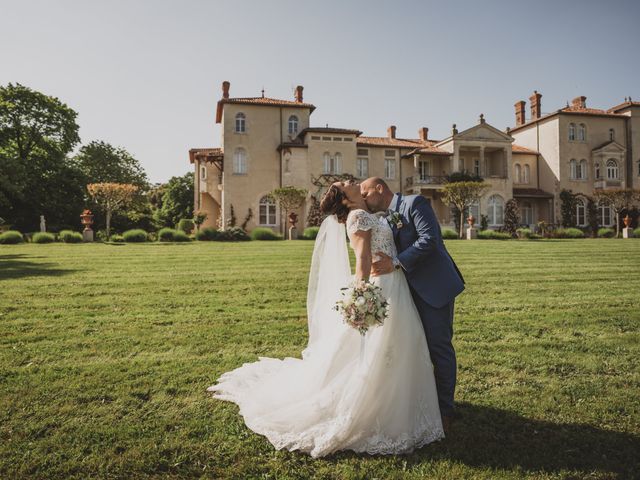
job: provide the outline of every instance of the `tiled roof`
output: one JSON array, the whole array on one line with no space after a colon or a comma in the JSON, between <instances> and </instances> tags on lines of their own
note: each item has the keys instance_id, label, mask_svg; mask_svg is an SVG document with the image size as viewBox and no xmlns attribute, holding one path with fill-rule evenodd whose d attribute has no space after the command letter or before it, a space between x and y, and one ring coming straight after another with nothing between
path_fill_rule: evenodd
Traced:
<instances>
[{"instance_id":1,"label":"tiled roof","mask_svg":"<svg viewBox=\"0 0 640 480\"><path fill-rule=\"evenodd\" d=\"M606 111L606 110L583 107L570 106L558 110L563 113L581 114L592 115L605 115L610 116L608 115L618 116L618 114Z\"/></svg>"},{"instance_id":2,"label":"tiled roof","mask_svg":"<svg viewBox=\"0 0 640 480\"><path fill-rule=\"evenodd\" d=\"M422 154L427 154L448 155L452 155L452 153L441 149L431 145L428 145L421 147L407 154L409 156L417 153Z\"/></svg>"},{"instance_id":3,"label":"tiled roof","mask_svg":"<svg viewBox=\"0 0 640 480\"><path fill-rule=\"evenodd\" d=\"M513 188L513 197L536 198L553 198L553 194L549 193L537 188Z\"/></svg>"},{"instance_id":4,"label":"tiled roof","mask_svg":"<svg viewBox=\"0 0 640 480\"><path fill-rule=\"evenodd\" d=\"M622 117L625 115L612 112L611 110L608 111L599 109L575 107L576 106L568 106L544 115L539 118L530 120L524 124L515 126L510 129L510 133L516 131L552 117L559 114L582 115L588 115L612 117Z\"/></svg>"},{"instance_id":5,"label":"tiled roof","mask_svg":"<svg viewBox=\"0 0 640 480\"><path fill-rule=\"evenodd\" d=\"M311 127L304 129L300 132L299 136L303 136L306 133L334 133L351 134L355 134L357 137L363 133L361 131L353 129L340 128L328 127Z\"/></svg>"},{"instance_id":6,"label":"tiled roof","mask_svg":"<svg viewBox=\"0 0 640 480\"><path fill-rule=\"evenodd\" d=\"M538 152L519 145L513 144L512 145L512 153L525 154L538 154Z\"/></svg>"},{"instance_id":7,"label":"tiled roof","mask_svg":"<svg viewBox=\"0 0 640 480\"><path fill-rule=\"evenodd\" d=\"M224 104L239 104L252 105L273 106L277 106L297 108L309 108L312 113L315 109L315 105L289 100L285 100L266 97L245 97L243 98L224 98L218 101L217 106L216 119L216 123L220 123L222 118L222 113Z\"/></svg>"},{"instance_id":8,"label":"tiled roof","mask_svg":"<svg viewBox=\"0 0 640 480\"><path fill-rule=\"evenodd\" d=\"M640 107L640 102L630 101L626 101L609 109L608 112L614 112L614 113L618 111L626 108L631 106Z\"/></svg>"},{"instance_id":9,"label":"tiled roof","mask_svg":"<svg viewBox=\"0 0 640 480\"><path fill-rule=\"evenodd\" d=\"M423 141L419 139L407 139L384 137L374 137L360 136L357 140L357 145L368 146L392 147L413 148L424 146L429 146L437 142L434 141Z\"/></svg>"},{"instance_id":10,"label":"tiled roof","mask_svg":"<svg viewBox=\"0 0 640 480\"><path fill-rule=\"evenodd\" d=\"M223 148L193 148L189 150L189 155L190 163L194 163L196 159L207 160L209 161L223 159Z\"/></svg>"}]
</instances>

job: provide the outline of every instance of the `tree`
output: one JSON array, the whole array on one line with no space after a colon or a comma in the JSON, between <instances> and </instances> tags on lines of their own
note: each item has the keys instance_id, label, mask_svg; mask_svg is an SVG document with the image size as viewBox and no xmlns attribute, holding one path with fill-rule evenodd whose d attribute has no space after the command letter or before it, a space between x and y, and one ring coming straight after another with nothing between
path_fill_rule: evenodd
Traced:
<instances>
[{"instance_id":1,"label":"tree","mask_svg":"<svg viewBox=\"0 0 640 480\"><path fill-rule=\"evenodd\" d=\"M279 203L281 208L285 211L285 219L288 218L289 212L298 208L303 204L306 198L308 191L302 188L298 188L291 186L286 186L273 190L271 194ZM282 224L286 227L286 221Z\"/></svg>"},{"instance_id":2,"label":"tree","mask_svg":"<svg viewBox=\"0 0 640 480\"><path fill-rule=\"evenodd\" d=\"M162 188L161 206L155 213L156 220L161 226L172 227L178 223L182 218L193 218L194 192L194 174L191 172L181 176L173 176Z\"/></svg>"},{"instance_id":3,"label":"tree","mask_svg":"<svg viewBox=\"0 0 640 480\"><path fill-rule=\"evenodd\" d=\"M94 141L83 146L73 160L86 177L88 183L112 183L133 184L143 191L149 188L147 175L137 159L124 149L119 147L115 147L103 141Z\"/></svg>"},{"instance_id":4,"label":"tree","mask_svg":"<svg viewBox=\"0 0 640 480\"><path fill-rule=\"evenodd\" d=\"M561 206L561 221L563 227L572 227L576 226L577 220L577 213L576 209L577 203L576 195L569 190L563 189L560 194Z\"/></svg>"},{"instance_id":5,"label":"tree","mask_svg":"<svg viewBox=\"0 0 640 480\"><path fill-rule=\"evenodd\" d=\"M196 226L196 228L199 232L201 226L209 215L206 212L202 211L196 211L198 212L194 212L194 214L193 221Z\"/></svg>"},{"instance_id":6,"label":"tree","mask_svg":"<svg viewBox=\"0 0 640 480\"><path fill-rule=\"evenodd\" d=\"M514 199L510 199L505 203L504 219L504 223L503 227L505 232L509 233L512 237L516 237L518 225L519 225L519 213L517 203Z\"/></svg>"},{"instance_id":7,"label":"tree","mask_svg":"<svg viewBox=\"0 0 640 480\"><path fill-rule=\"evenodd\" d=\"M92 198L106 211L106 221L107 241L110 237L111 217L113 212L123 207L132 200L135 194L138 190L137 186L129 184L107 183L96 183L87 185L87 189Z\"/></svg>"},{"instance_id":8,"label":"tree","mask_svg":"<svg viewBox=\"0 0 640 480\"><path fill-rule=\"evenodd\" d=\"M460 219L459 236L463 239L464 217L464 213L467 208L476 201L478 201L483 194L490 186L484 182L472 181L459 181L447 183L444 185L441 191L443 195L443 202L452 204L457 208L460 213Z\"/></svg>"},{"instance_id":9,"label":"tree","mask_svg":"<svg viewBox=\"0 0 640 480\"><path fill-rule=\"evenodd\" d=\"M640 201L640 190L629 188L617 188L619 189L602 190L596 191L595 196L601 204L609 205L615 215L616 225L616 236L620 236L620 212L625 209L631 207L634 201Z\"/></svg>"},{"instance_id":10,"label":"tree","mask_svg":"<svg viewBox=\"0 0 640 480\"><path fill-rule=\"evenodd\" d=\"M599 228L598 210L596 202L592 197L588 197L587 202L587 216L589 227L591 231L591 234L593 238L597 237L597 232Z\"/></svg>"}]
</instances>

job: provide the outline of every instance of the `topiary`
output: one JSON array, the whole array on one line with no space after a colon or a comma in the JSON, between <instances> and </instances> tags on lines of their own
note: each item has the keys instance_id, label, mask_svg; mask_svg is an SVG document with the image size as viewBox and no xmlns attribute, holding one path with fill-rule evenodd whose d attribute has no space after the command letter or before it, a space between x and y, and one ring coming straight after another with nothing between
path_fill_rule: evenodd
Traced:
<instances>
[{"instance_id":1,"label":"topiary","mask_svg":"<svg viewBox=\"0 0 640 480\"><path fill-rule=\"evenodd\" d=\"M614 237L615 233L614 229L608 228L599 228L597 232L597 236L600 238L610 238Z\"/></svg>"},{"instance_id":2,"label":"topiary","mask_svg":"<svg viewBox=\"0 0 640 480\"><path fill-rule=\"evenodd\" d=\"M83 241L83 237L80 233L69 230L61 230L58 235L58 240L67 243L80 243Z\"/></svg>"},{"instance_id":3,"label":"topiary","mask_svg":"<svg viewBox=\"0 0 640 480\"><path fill-rule=\"evenodd\" d=\"M124 243L125 239L124 241L123 235L117 234L115 234L111 236L111 242L118 243Z\"/></svg>"},{"instance_id":4,"label":"topiary","mask_svg":"<svg viewBox=\"0 0 640 480\"><path fill-rule=\"evenodd\" d=\"M32 235L32 242L35 243L39 244L52 243L55 241L55 237L53 234L46 232L38 232Z\"/></svg>"},{"instance_id":5,"label":"topiary","mask_svg":"<svg viewBox=\"0 0 640 480\"><path fill-rule=\"evenodd\" d=\"M640 238L640 227L639 227L635 229L634 228L633 233L634 237L639 238Z\"/></svg>"},{"instance_id":6,"label":"topiary","mask_svg":"<svg viewBox=\"0 0 640 480\"><path fill-rule=\"evenodd\" d=\"M552 235L556 238L584 238L584 232L577 228L560 228L554 231Z\"/></svg>"},{"instance_id":7,"label":"topiary","mask_svg":"<svg viewBox=\"0 0 640 480\"><path fill-rule=\"evenodd\" d=\"M307 240L315 240L319 231L320 227L316 226L312 226L304 229L303 235L301 237L302 239Z\"/></svg>"},{"instance_id":8,"label":"topiary","mask_svg":"<svg viewBox=\"0 0 640 480\"><path fill-rule=\"evenodd\" d=\"M173 237L173 241L176 242L187 242L191 241L191 238L185 232L178 230L174 233Z\"/></svg>"},{"instance_id":9,"label":"topiary","mask_svg":"<svg viewBox=\"0 0 640 480\"><path fill-rule=\"evenodd\" d=\"M175 234L179 231L169 228L162 228L162 229L158 231L158 241L163 242L169 242L174 241L174 238ZM183 233L185 232L180 232Z\"/></svg>"},{"instance_id":10,"label":"topiary","mask_svg":"<svg viewBox=\"0 0 640 480\"><path fill-rule=\"evenodd\" d=\"M177 229L182 231L183 232L189 234L194 229L195 225L192 219L181 219L178 223Z\"/></svg>"},{"instance_id":11,"label":"topiary","mask_svg":"<svg viewBox=\"0 0 640 480\"><path fill-rule=\"evenodd\" d=\"M18 244L24 241L22 234L18 231L10 230L0 234L0 244Z\"/></svg>"},{"instance_id":12,"label":"topiary","mask_svg":"<svg viewBox=\"0 0 640 480\"><path fill-rule=\"evenodd\" d=\"M148 241L148 233L141 229L131 229L123 233L123 238L125 242L130 243L140 243Z\"/></svg>"},{"instance_id":13,"label":"topiary","mask_svg":"<svg viewBox=\"0 0 640 480\"><path fill-rule=\"evenodd\" d=\"M252 240L282 240L282 236L274 232L270 228L258 227L251 232L250 236Z\"/></svg>"},{"instance_id":14,"label":"topiary","mask_svg":"<svg viewBox=\"0 0 640 480\"><path fill-rule=\"evenodd\" d=\"M517 203L514 199L510 199L505 203L504 214L504 222L503 229L506 233L510 234L512 238L515 237L519 222L519 211Z\"/></svg>"},{"instance_id":15,"label":"topiary","mask_svg":"<svg viewBox=\"0 0 640 480\"><path fill-rule=\"evenodd\" d=\"M459 237L457 233L453 230L449 228L443 228L441 231L443 240L444 239L458 239Z\"/></svg>"},{"instance_id":16,"label":"topiary","mask_svg":"<svg viewBox=\"0 0 640 480\"><path fill-rule=\"evenodd\" d=\"M201 229L197 232L195 236L196 240L201 241L214 241L218 239L221 235L219 231L212 227L208 227Z\"/></svg>"}]
</instances>

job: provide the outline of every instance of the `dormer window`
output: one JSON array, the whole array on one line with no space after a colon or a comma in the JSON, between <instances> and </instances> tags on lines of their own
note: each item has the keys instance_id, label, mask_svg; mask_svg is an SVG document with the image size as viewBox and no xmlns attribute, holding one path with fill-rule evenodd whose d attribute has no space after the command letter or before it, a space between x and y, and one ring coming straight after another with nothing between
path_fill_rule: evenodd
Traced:
<instances>
[{"instance_id":1,"label":"dormer window","mask_svg":"<svg viewBox=\"0 0 640 480\"><path fill-rule=\"evenodd\" d=\"M235 118L235 132L238 133L245 133L246 131L246 117L244 113L238 113Z\"/></svg>"},{"instance_id":2,"label":"dormer window","mask_svg":"<svg viewBox=\"0 0 640 480\"><path fill-rule=\"evenodd\" d=\"M297 116L293 115L289 117L288 122L288 133L291 135L296 135L298 132L298 125L299 121Z\"/></svg>"}]
</instances>

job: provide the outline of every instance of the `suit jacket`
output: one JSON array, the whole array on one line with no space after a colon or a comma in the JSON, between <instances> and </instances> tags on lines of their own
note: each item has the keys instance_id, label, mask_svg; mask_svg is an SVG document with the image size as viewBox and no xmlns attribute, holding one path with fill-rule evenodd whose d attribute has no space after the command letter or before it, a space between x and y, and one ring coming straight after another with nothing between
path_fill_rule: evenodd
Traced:
<instances>
[{"instance_id":1,"label":"suit jacket","mask_svg":"<svg viewBox=\"0 0 640 480\"><path fill-rule=\"evenodd\" d=\"M398 252L398 258L404 268L408 282L426 303L436 308L441 308L450 302L464 290L464 280L455 263L447 251L442 238L440 227L430 203L426 198L420 195L413 195L403 196L397 193L398 199L396 205L396 210L400 215L403 226L399 228L392 224L394 238Z\"/></svg>"}]
</instances>

